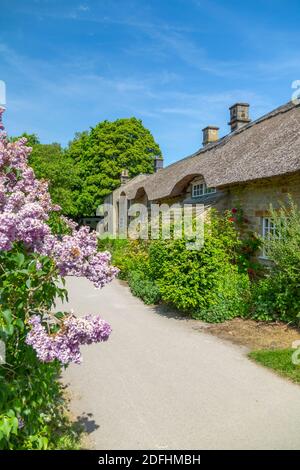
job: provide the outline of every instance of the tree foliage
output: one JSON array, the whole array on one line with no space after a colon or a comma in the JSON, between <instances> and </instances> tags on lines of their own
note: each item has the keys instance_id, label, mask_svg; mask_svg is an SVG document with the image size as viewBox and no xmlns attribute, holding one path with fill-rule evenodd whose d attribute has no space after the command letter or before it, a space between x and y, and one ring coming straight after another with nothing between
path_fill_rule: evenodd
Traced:
<instances>
[{"instance_id":1,"label":"tree foliage","mask_svg":"<svg viewBox=\"0 0 300 470\"><path fill-rule=\"evenodd\" d=\"M23 132L21 136L15 137L10 138L10 141L14 142L20 139L21 138L26 138L28 147L29 146L32 147L37 144L40 144L40 141L38 136L36 135L38 134L28 134L27 132Z\"/></svg>"},{"instance_id":2,"label":"tree foliage","mask_svg":"<svg viewBox=\"0 0 300 470\"><path fill-rule=\"evenodd\" d=\"M61 207L64 214L73 217L77 215L77 211L74 202L73 188L76 184L76 174L73 162L66 154L59 143L45 144L40 143L39 137L35 134L29 134L25 132L21 136L10 138L13 142L25 137L27 141L27 145L32 148L32 152L29 158L29 165L33 168L37 178L49 181L49 190L53 203L57 204Z\"/></svg>"},{"instance_id":3,"label":"tree foliage","mask_svg":"<svg viewBox=\"0 0 300 470\"><path fill-rule=\"evenodd\" d=\"M46 179L49 183L49 190L53 202L61 206L63 214L71 216L76 216L77 214L73 193L73 187L76 183L76 172L72 161L65 153L60 144L56 143L48 144L44 144L36 143L33 147L29 162L35 172L36 176L40 179Z\"/></svg>"},{"instance_id":4,"label":"tree foliage","mask_svg":"<svg viewBox=\"0 0 300 470\"><path fill-rule=\"evenodd\" d=\"M75 165L77 178L74 187L74 197L77 210L79 215L94 215L98 206L108 194L120 185L120 175L123 169L127 169L131 178L141 173L152 173L154 169L153 159L155 155L161 156L161 152L150 131L144 127L141 121L133 117L126 119L119 119L113 122L105 121L98 124L88 132L78 133L69 145L67 156L73 159Z\"/></svg>"}]
</instances>

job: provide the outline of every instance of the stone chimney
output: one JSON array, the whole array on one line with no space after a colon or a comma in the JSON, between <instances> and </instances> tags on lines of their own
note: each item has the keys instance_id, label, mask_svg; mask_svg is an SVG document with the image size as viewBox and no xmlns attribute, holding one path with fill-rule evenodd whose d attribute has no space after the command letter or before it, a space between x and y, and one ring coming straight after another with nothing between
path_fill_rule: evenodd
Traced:
<instances>
[{"instance_id":1,"label":"stone chimney","mask_svg":"<svg viewBox=\"0 0 300 470\"><path fill-rule=\"evenodd\" d=\"M211 143L215 142L219 140L219 138L218 134L219 128L215 126L207 126L202 130L203 134L203 146L205 146Z\"/></svg>"},{"instance_id":2,"label":"stone chimney","mask_svg":"<svg viewBox=\"0 0 300 470\"><path fill-rule=\"evenodd\" d=\"M123 169L120 176L121 185L122 185L126 184L129 180L130 179L128 170L127 169Z\"/></svg>"},{"instance_id":3,"label":"stone chimney","mask_svg":"<svg viewBox=\"0 0 300 470\"><path fill-rule=\"evenodd\" d=\"M157 155L154 158L154 171L155 173L162 169L163 169L163 158L161 156Z\"/></svg>"},{"instance_id":4,"label":"stone chimney","mask_svg":"<svg viewBox=\"0 0 300 470\"><path fill-rule=\"evenodd\" d=\"M237 103L235 104L229 108L230 112L230 122L228 123L231 127L231 132L235 131L235 130L239 129L250 122L251 120L249 117L249 104L245 103Z\"/></svg>"}]
</instances>

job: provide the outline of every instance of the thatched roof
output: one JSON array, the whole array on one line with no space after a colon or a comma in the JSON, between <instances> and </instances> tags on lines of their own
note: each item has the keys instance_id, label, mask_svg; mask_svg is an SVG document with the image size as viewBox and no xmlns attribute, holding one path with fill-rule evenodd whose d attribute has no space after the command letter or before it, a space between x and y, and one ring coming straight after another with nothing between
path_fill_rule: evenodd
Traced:
<instances>
[{"instance_id":1,"label":"thatched roof","mask_svg":"<svg viewBox=\"0 0 300 470\"><path fill-rule=\"evenodd\" d=\"M129 199L134 199L137 193L146 192L149 200L155 200L179 194L190 180L197 175L202 175L209 187L219 187L261 179L300 171L300 106L290 102L285 105L231 133L216 142L201 149L194 154L166 167L153 175L146 176L141 180L129 183L123 186Z\"/></svg>"},{"instance_id":2,"label":"thatched roof","mask_svg":"<svg viewBox=\"0 0 300 470\"><path fill-rule=\"evenodd\" d=\"M123 184L120 185L114 192L114 193L117 198L124 192L127 194L136 192L136 188L141 187L145 180L151 176L150 174L140 174L130 179L127 183Z\"/></svg>"}]
</instances>

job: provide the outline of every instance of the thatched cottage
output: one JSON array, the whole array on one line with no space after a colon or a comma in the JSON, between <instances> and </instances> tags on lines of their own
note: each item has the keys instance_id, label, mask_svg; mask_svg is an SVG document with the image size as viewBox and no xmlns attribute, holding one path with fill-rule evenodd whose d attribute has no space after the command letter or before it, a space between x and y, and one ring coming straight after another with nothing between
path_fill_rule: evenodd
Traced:
<instances>
[{"instance_id":1,"label":"thatched cottage","mask_svg":"<svg viewBox=\"0 0 300 470\"><path fill-rule=\"evenodd\" d=\"M161 159L155 161L155 173L148 175L140 175L128 181L127 172L123 172L121 186L107 197L106 202L112 203L117 209L120 195L125 195L130 203L141 202L148 205L152 202L166 202L170 203L177 202L188 204L201 203L208 207L214 206L221 211L240 205L250 222L251 228L264 236L273 229L268 210L271 204L275 207L281 202L286 200L289 193L300 206L300 106L290 102L254 121L249 120L249 105L245 103L237 103L230 108L230 133L222 138L218 138L218 128L210 125L203 130L203 147L192 155L163 168Z\"/></svg>"}]
</instances>

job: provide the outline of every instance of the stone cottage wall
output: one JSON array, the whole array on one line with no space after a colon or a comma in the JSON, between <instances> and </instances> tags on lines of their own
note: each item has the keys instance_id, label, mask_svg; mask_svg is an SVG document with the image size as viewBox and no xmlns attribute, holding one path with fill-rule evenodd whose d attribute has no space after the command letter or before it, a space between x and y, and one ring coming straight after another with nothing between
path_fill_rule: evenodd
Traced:
<instances>
[{"instance_id":1,"label":"stone cottage wall","mask_svg":"<svg viewBox=\"0 0 300 470\"><path fill-rule=\"evenodd\" d=\"M250 228L256 232L262 235L262 223L263 217L270 215L270 204L274 209L279 208L281 204L286 204L288 201L288 195L290 195L295 203L300 207L300 173L287 176L270 178L246 184L233 186L228 189L228 208L230 209L237 206L241 206L244 211L245 215L250 221Z\"/></svg>"}]
</instances>

